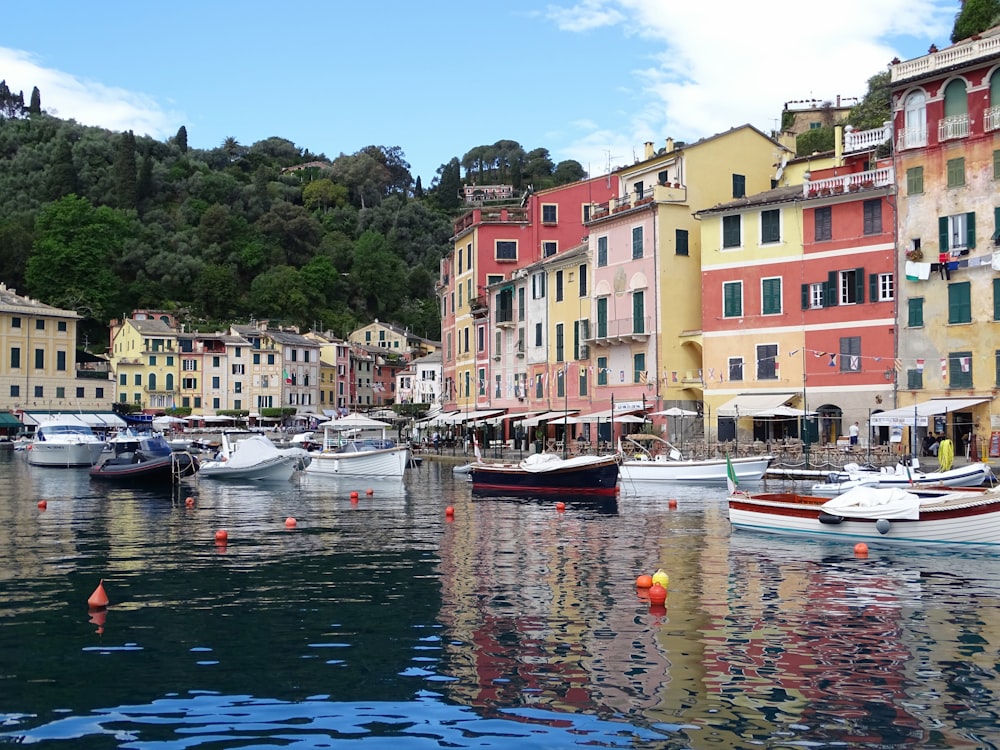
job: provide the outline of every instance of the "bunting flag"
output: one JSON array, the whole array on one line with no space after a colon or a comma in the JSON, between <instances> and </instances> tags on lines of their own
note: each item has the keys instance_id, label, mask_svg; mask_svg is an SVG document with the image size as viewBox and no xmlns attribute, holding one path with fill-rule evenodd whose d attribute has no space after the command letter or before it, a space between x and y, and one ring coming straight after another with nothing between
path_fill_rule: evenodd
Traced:
<instances>
[{"instance_id":1,"label":"bunting flag","mask_svg":"<svg viewBox=\"0 0 1000 750\"><path fill-rule=\"evenodd\" d=\"M677 371L671 371L671 381L675 383L678 382L678 375Z\"/></svg>"},{"instance_id":2,"label":"bunting flag","mask_svg":"<svg viewBox=\"0 0 1000 750\"><path fill-rule=\"evenodd\" d=\"M853 371L860 371L860 365L859 356L855 355L851 355L849 360L850 370Z\"/></svg>"},{"instance_id":3,"label":"bunting flag","mask_svg":"<svg viewBox=\"0 0 1000 750\"><path fill-rule=\"evenodd\" d=\"M709 368L709 379L710 381L714 380L715 374L714 368Z\"/></svg>"},{"instance_id":4,"label":"bunting flag","mask_svg":"<svg viewBox=\"0 0 1000 750\"><path fill-rule=\"evenodd\" d=\"M941 358L940 360L941 376L943 381L947 382L948 376L948 362L947 358Z\"/></svg>"},{"instance_id":5,"label":"bunting flag","mask_svg":"<svg viewBox=\"0 0 1000 750\"><path fill-rule=\"evenodd\" d=\"M774 374L776 378L779 377L780 369L780 362L776 361L774 363Z\"/></svg>"},{"instance_id":6,"label":"bunting flag","mask_svg":"<svg viewBox=\"0 0 1000 750\"><path fill-rule=\"evenodd\" d=\"M925 361L922 359L917 359L916 362L916 368L918 372L923 373Z\"/></svg>"},{"instance_id":7,"label":"bunting flag","mask_svg":"<svg viewBox=\"0 0 1000 750\"><path fill-rule=\"evenodd\" d=\"M836 361L837 355L836 353L833 353L829 354L830 359L829 362L829 367L836 367Z\"/></svg>"},{"instance_id":8,"label":"bunting flag","mask_svg":"<svg viewBox=\"0 0 1000 750\"><path fill-rule=\"evenodd\" d=\"M729 494L731 495L735 493L738 486L738 480L735 471L728 454L726 458L727 462L727 486Z\"/></svg>"},{"instance_id":9,"label":"bunting flag","mask_svg":"<svg viewBox=\"0 0 1000 750\"><path fill-rule=\"evenodd\" d=\"M961 371L964 373L970 372L971 363L969 357L960 357L960 363Z\"/></svg>"}]
</instances>

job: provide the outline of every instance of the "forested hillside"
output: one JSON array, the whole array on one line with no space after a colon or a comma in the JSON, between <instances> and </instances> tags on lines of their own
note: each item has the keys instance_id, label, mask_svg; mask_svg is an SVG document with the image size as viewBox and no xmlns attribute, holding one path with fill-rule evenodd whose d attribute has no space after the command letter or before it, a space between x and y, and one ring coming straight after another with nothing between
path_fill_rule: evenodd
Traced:
<instances>
[{"instance_id":1,"label":"forested hillside","mask_svg":"<svg viewBox=\"0 0 1000 750\"><path fill-rule=\"evenodd\" d=\"M375 318L404 325L420 336L439 338L440 320L433 288L439 261L447 251L464 175L481 183L497 180L539 188L580 178L584 173L576 161L553 165L545 148L526 152L513 140L472 149L463 159L448 157L427 190L414 179L400 147L370 146L356 153L327 158L276 136L246 147L230 137L213 150L189 149L184 126L167 143L87 126L46 115L36 88L28 103L0 84L0 281L46 303L80 312L86 319L82 330L94 344L106 337L108 320L139 307L172 309L189 328L208 330L253 317L341 334Z\"/></svg>"}]
</instances>

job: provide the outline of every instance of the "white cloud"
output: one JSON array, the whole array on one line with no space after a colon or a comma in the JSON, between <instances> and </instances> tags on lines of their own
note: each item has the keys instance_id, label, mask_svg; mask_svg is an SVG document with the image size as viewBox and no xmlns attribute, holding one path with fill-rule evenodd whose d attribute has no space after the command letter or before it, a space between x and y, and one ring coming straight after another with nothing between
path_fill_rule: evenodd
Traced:
<instances>
[{"instance_id":1,"label":"white cloud","mask_svg":"<svg viewBox=\"0 0 1000 750\"><path fill-rule=\"evenodd\" d=\"M115 131L131 130L137 134L162 139L172 136L184 119L180 114L166 110L153 98L143 94L82 79L71 74L42 66L33 55L23 51L0 47L0 72L13 92L24 91L26 104L33 88L37 86L41 94L42 109L52 115L64 119L72 119L84 125L103 127Z\"/></svg>"},{"instance_id":2,"label":"white cloud","mask_svg":"<svg viewBox=\"0 0 1000 750\"><path fill-rule=\"evenodd\" d=\"M591 0L560 10L550 6L546 16L566 32L616 24L629 40L628 48L645 50L646 59L631 59L632 83L643 92L633 97L636 110L615 120L616 133L608 130L607 122L599 122L564 149L565 157L585 161L610 148L622 153L623 141L629 144L627 155L645 140L660 143L667 137L689 142L748 123L768 133L779 122L785 101L864 96L868 77L885 69L893 57L907 58L924 53L922 45L935 41L941 46L947 45L958 2L941 0L843 0L832 6L815 7L790 0L711 0L701 3L667 0ZM901 42L910 42L910 54L898 47Z\"/></svg>"}]
</instances>

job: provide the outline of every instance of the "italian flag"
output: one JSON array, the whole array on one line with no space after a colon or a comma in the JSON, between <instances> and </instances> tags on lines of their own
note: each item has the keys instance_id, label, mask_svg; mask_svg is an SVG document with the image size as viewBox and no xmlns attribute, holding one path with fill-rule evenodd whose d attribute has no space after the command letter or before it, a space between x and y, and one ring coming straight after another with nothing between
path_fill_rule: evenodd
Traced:
<instances>
[{"instance_id":1,"label":"italian flag","mask_svg":"<svg viewBox=\"0 0 1000 750\"><path fill-rule=\"evenodd\" d=\"M729 455L727 453L727 485L729 494L734 494L738 486L738 482L735 471L731 462Z\"/></svg>"},{"instance_id":2,"label":"italian flag","mask_svg":"<svg viewBox=\"0 0 1000 750\"><path fill-rule=\"evenodd\" d=\"M287 370L283 370L283 374L284 380L286 384L291 384L292 380L290 375L288 371Z\"/></svg>"}]
</instances>

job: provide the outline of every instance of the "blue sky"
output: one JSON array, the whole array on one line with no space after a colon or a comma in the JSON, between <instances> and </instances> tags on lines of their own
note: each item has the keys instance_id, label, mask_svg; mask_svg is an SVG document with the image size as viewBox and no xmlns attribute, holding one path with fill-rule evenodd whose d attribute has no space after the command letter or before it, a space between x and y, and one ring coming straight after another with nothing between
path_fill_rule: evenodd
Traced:
<instances>
[{"instance_id":1,"label":"blue sky","mask_svg":"<svg viewBox=\"0 0 1000 750\"><path fill-rule=\"evenodd\" d=\"M95 4L55 0L6 6L0 36L0 75L13 91L40 89L43 109L62 118L167 140L184 124L192 148L213 148L231 136L246 146L274 135L331 158L372 144L401 147L414 175L429 187L439 165L477 146L508 138L528 149L547 147L554 162L575 158L593 175L633 162L647 140L661 145L667 137L688 142L747 122L767 132L777 125L785 101L864 95L867 79L896 56L905 59L924 55L932 42L946 47L960 0L842 0L832 6L787 0L559 0L549 3L508 0L500 3L396 0L347 3L340 0L301 0L282 3L178 0L164 4L112 1Z\"/></svg>"}]
</instances>

